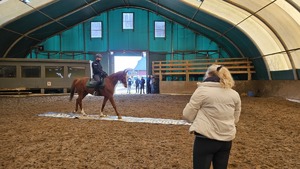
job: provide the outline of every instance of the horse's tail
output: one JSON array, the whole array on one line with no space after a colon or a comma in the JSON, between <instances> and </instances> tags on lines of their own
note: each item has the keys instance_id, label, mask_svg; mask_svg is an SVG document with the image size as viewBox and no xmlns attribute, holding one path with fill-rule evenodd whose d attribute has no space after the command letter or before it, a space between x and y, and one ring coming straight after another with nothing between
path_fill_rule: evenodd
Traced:
<instances>
[{"instance_id":1,"label":"horse's tail","mask_svg":"<svg viewBox=\"0 0 300 169\"><path fill-rule=\"evenodd\" d=\"M74 96L75 90L75 84L77 81L77 79L73 80L73 81L70 91L70 96L69 101L71 101Z\"/></svg>"}]
</instances>

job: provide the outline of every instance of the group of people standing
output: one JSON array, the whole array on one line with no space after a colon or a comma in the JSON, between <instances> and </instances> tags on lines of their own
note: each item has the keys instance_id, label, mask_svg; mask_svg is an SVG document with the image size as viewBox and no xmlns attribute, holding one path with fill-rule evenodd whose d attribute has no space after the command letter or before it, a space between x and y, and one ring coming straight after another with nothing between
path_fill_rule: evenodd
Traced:
<instances>
[{"instance_id":1,"label":"group of people standing","mask_svg":"<svg viewBox=\"0 0 300 169\"><path fill-rule=\"evenodd\" d=\"M136 94L143 94L148 93L146 94L151 94L151 88L152 76L149 75L146 79L146 81L144 77L141 77L141 79L138 77L134 78L136 79L132 79L129 77L127 81L127 89L128 87L127 92L129 94L131 94L131 87L133 84L134 82ZM145 90L145 82L146 84L146 93Z\"/></svg>"}]
</instances>

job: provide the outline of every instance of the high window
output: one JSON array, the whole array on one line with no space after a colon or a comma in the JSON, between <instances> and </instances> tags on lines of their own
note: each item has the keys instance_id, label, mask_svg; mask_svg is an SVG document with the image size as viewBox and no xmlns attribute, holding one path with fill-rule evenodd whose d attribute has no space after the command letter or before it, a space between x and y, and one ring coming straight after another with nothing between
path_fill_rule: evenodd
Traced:
<instances>
[{"instance_id":1,"label":"high window","mask_svg":"<svg viewBox=\"0 0 300 169\"><path fill-rule=\"evenodd\" d=\"M102 38L102 22L91 22L91 38Z\"/></svg>"},{"instance_id":2,"label":"high window","mask_svg":"<svg viewBox=\"0 0 300 169\"><path fill-rule=\"evenodd\" d=\"M155 34L155 38L165 38L165 22L163 21L155 21L155 32L154 30Z\"/></svg>"},{"instance_id":3,"label":"high window","mask_svg":"<svg viewBox=\"0 0 300 169\"><path fill-rule=\"evenodd\" d=\"M133 25L135 23L133 22L134 16L133 18L133 13L123 13L123 29L133 29Z\"/></svg>"}]
</instances>

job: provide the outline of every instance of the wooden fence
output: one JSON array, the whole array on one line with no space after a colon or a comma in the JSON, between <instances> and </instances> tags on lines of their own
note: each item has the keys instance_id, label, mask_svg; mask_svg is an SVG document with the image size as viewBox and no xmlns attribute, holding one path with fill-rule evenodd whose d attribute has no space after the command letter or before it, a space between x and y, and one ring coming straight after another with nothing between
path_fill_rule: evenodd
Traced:
<instances>
[{"instance_id":1,"label":"wooden fence","mask_svg":"<svg viewBox=\"0 0 300 169\"><path fill-rule=\"evenodd\" d=\"M216 59L208 59L186 60L181 60L159 61L153 61L152 64L152 74L155 76L159 76L159 80L162 81L168 76L178 75L182 75L185 76L186 81L189 81L190 77L190 75L204 75L207 69L210 65L215 64L222 65L229 69L232 75L237 74L247 74L248 80L251 80L252 76L252 73L255 73L254 67L249 59L241 58L225 58L220 58Z\"/></svg>"}]
</instances>

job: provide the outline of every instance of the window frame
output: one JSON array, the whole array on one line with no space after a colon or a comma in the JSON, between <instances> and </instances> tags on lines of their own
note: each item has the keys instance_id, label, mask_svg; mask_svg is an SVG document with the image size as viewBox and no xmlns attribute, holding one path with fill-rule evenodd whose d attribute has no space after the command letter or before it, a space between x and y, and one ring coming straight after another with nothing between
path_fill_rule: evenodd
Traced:
<instances>
[{"instance_id":1,"label":"window frame","mask_svg":"<svg viewBox=\"0 0 300 169\"><path fill-rule=\"evenodd\" d=\"M92 21L90 25L91 27L91 38L102 38L103 36L103 26L102 21ZM96 24L101 24L97 26ZM94 29L97 28L99 29Z\"/></svg>"},{"instance_id":2,"label":"window frame","mask_svg":"<svg viewBox=\"0 0 300 169\"><path fill-rule=\"evenodd\" d=\"M31 65L33 66L28 65L24 66L26 65L22 66L21 67L21 78L41 78L42 73L41 72L42 69L41 66L37 66ZM32 73L33 72L35 73Z\"/></svg>"},{"instance_id":3,"label":"window frame","mask_svg":"<svg viewBox=\"0 0 300 169\"><path fill-rule=\"evenodd\" d=\"M166 38L166 21L162 21L159 20L155 21L154 22L154 38ZM157 35L157 30L161 30L162 33L162 29L157 29L156 25L157 26L156 24L159 23L164 23L164 27L163 31L164 35L163 33L164 36Z\"/></svg>"},{"instance_id":4,"label":"window frame","mask_svg":"<svg viewBox=\"0 0 300 169\"><path fill-rule=\"evenodd\" d=\"M122 12L122 30L134 30L134 13L132 12ZM125 23L129 23L127 22L125 22L124 19L124 14L131 14L132 15L132 19L131 23L133 24L129 25L132 27L128 27Z\"/></svg>"},{"instance_id":5,"label":"window frame","mask_svg":"<svg viewBox=\"0 0 300 169\"><path fill-rule=\"evenodd\" d=\"M17 76L17 66L13 65L0 65L0 78L16 78Z\"/></svg>"}]
</instances>

